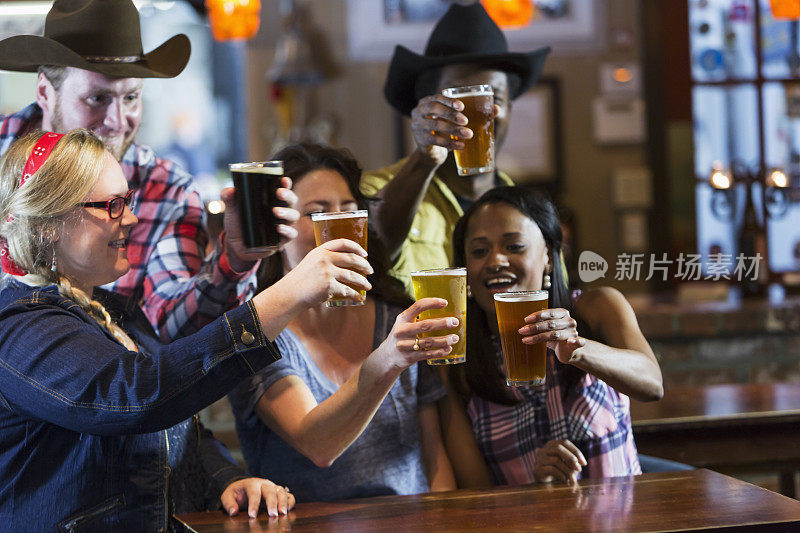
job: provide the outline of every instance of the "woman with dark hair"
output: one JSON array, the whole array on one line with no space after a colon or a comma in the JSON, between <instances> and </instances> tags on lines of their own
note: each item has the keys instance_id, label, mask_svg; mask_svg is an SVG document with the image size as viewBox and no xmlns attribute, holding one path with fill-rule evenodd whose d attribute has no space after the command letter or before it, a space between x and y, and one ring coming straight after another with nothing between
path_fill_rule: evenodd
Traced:
<instances>
[{"instance_id":1,"label":"woman with dark hair","mask_svg":"<svg viewBox=\"0 0 800 533\"><path fill-rule=\"evenodd\" d=\"M632 308L621 293L607 286L569 297L561 256L561 229L555 206L541 195L521 187L499 187L484 194L462 217L454 230L454 253L457 266L466 266L471 295L468 306L467 364L449 369L448 379L455 390L454 401L461 400L494 484L509 484L635 474L641 473L631 429L628 397L646 401L659 399L663 394L661 371L652 351L639 328ZM549 289L549 308L525 317L526 326L520 329L523 343L548 342L546 385L539 388L511 387L506 385L493 295L498 292Z\"/></svg>"},{"instance_id":2,"label":"woman with dark hair","mask_svg":"<svg viewBox=\"0 0 800 533\"><path fill-rule=\"evenodd\" d=\"M378 239L369 236L369 261L373 269L365 305L330 309L321 305L299 314L275 341L283 357L267 371L257 373L230 395L236 417L237 429L245 458L253 472L269 472L272 479L290 480L293 494L305 501L333 500L391 494L406 494L455 488L452 470L442 442L435 402L445 395L443 387L428 365L413 363L449 353L458 336L452 335L415 340L419 332L444 329L458 323L455 317L415 322L421 311L445 306L445 300L431 298L412 303L402 290L402 285L387 274L387 263ZM368 202L358 189L361 170L349 152L315 144L298 144L284 149L273 157L283 161L285 175L292 177L301 217L296 226L299 236L266 262L259 278L262 288L276 282L316 246L311 213L365 210Z\"/></svg>"}]
</instances>

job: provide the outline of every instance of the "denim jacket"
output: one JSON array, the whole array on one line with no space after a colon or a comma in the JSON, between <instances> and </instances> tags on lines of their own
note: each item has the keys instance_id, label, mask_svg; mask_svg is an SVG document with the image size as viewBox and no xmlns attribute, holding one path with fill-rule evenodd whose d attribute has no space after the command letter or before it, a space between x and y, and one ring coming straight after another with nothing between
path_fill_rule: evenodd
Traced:
<instances>
[{"instance_id":1,"label":"denim jacket","mask_svg":"<svg viewBox=\"0 0 800 533\"><path fill-rule=\"evenodd\" d=\"M159 344L144 315L135 305L123 305L111 292L98 296L138 344L139 353L128 351L75 303L59 295L56 286L34 288L8 278L0 284L0 529L12 531L162 531L169 527L174 495L178 511L198 510L198 488L206 500L215 499L226 485L243 475L220 445L200 425L194 414L222 397L240 381L280 357L273 344L265 338L251 302L228 312L195 334L166 345Z\"/></svg>"}]
</instances>

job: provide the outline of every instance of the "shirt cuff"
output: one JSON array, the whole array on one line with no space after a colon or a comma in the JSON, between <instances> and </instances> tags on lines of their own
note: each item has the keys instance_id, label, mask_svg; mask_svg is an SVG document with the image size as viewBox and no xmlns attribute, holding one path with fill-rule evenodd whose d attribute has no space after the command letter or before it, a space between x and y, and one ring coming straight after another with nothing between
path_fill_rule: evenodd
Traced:
<instances>
[{"instance_id":1,"label":"shirt cuff","mask_svg":"<svg viewBox=\"0 0 800 533\"><path fill-rule=\"evenodd\" d=\"M245 361L252 375L268 364L282 358L275 344L265 336L261 327L257 312L251 300L243 305L224 314L224 323L233 342L234 351Z\"/></svg>"},{"instance_id":2,"label":"shirt cuff","mask_svg":"<svg viewBox=\"0 0 800 533\"><path fill-rule=\"evenodd\" d=\"M240 272L233 269L229 262L224 242L225 234L224 230L219 234L218 245L218 249L221 250L219 262L220 269L225 276L231 280L238 282L251 276L254 275L260 264L260 260L254 262L253 266L249 269L243 272Z\"/></svg>"}]
</instances>

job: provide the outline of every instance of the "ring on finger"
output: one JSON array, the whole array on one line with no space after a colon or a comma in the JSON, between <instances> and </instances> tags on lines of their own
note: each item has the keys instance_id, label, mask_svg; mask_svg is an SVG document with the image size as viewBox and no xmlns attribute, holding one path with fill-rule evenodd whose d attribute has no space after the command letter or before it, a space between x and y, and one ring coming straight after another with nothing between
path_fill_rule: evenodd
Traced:
<instances>
[{"instance_id":1,"label":"ring on finger","mask_svg":"<svg viewBox=\"0 0 800 533\"><path fill-rule=\"evenodd\" d=\"M414 351L418 351L420 350L419 339L417 339L419 338L415 339L415 344L414 342L413 349Z\"/></svg>"}]
</instances>

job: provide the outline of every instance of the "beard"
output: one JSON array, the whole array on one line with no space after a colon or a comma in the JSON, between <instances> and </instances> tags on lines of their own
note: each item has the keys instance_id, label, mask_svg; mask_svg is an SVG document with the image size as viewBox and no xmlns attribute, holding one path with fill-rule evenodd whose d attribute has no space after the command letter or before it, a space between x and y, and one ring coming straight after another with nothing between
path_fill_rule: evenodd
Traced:
<instances>
[{"instance_id":1,"label":"beard","mask_svg":"<svg viewBox=\"0 0 800 533\"><path fill-rule=\"evenodd\" d=\"M135 129L121 139L117 138L112 144L107 137L100 135L93 131L98 138L102 141L108 150L118 162L121 162L124 155L133 142L137 133L141 122L135 128ZM67 133L71 128L65 127L62 112L60 99L56 96L53 108L53 115L51 121L51 126L53 131L59 133Z\"/></svg>"}]
</instances>

